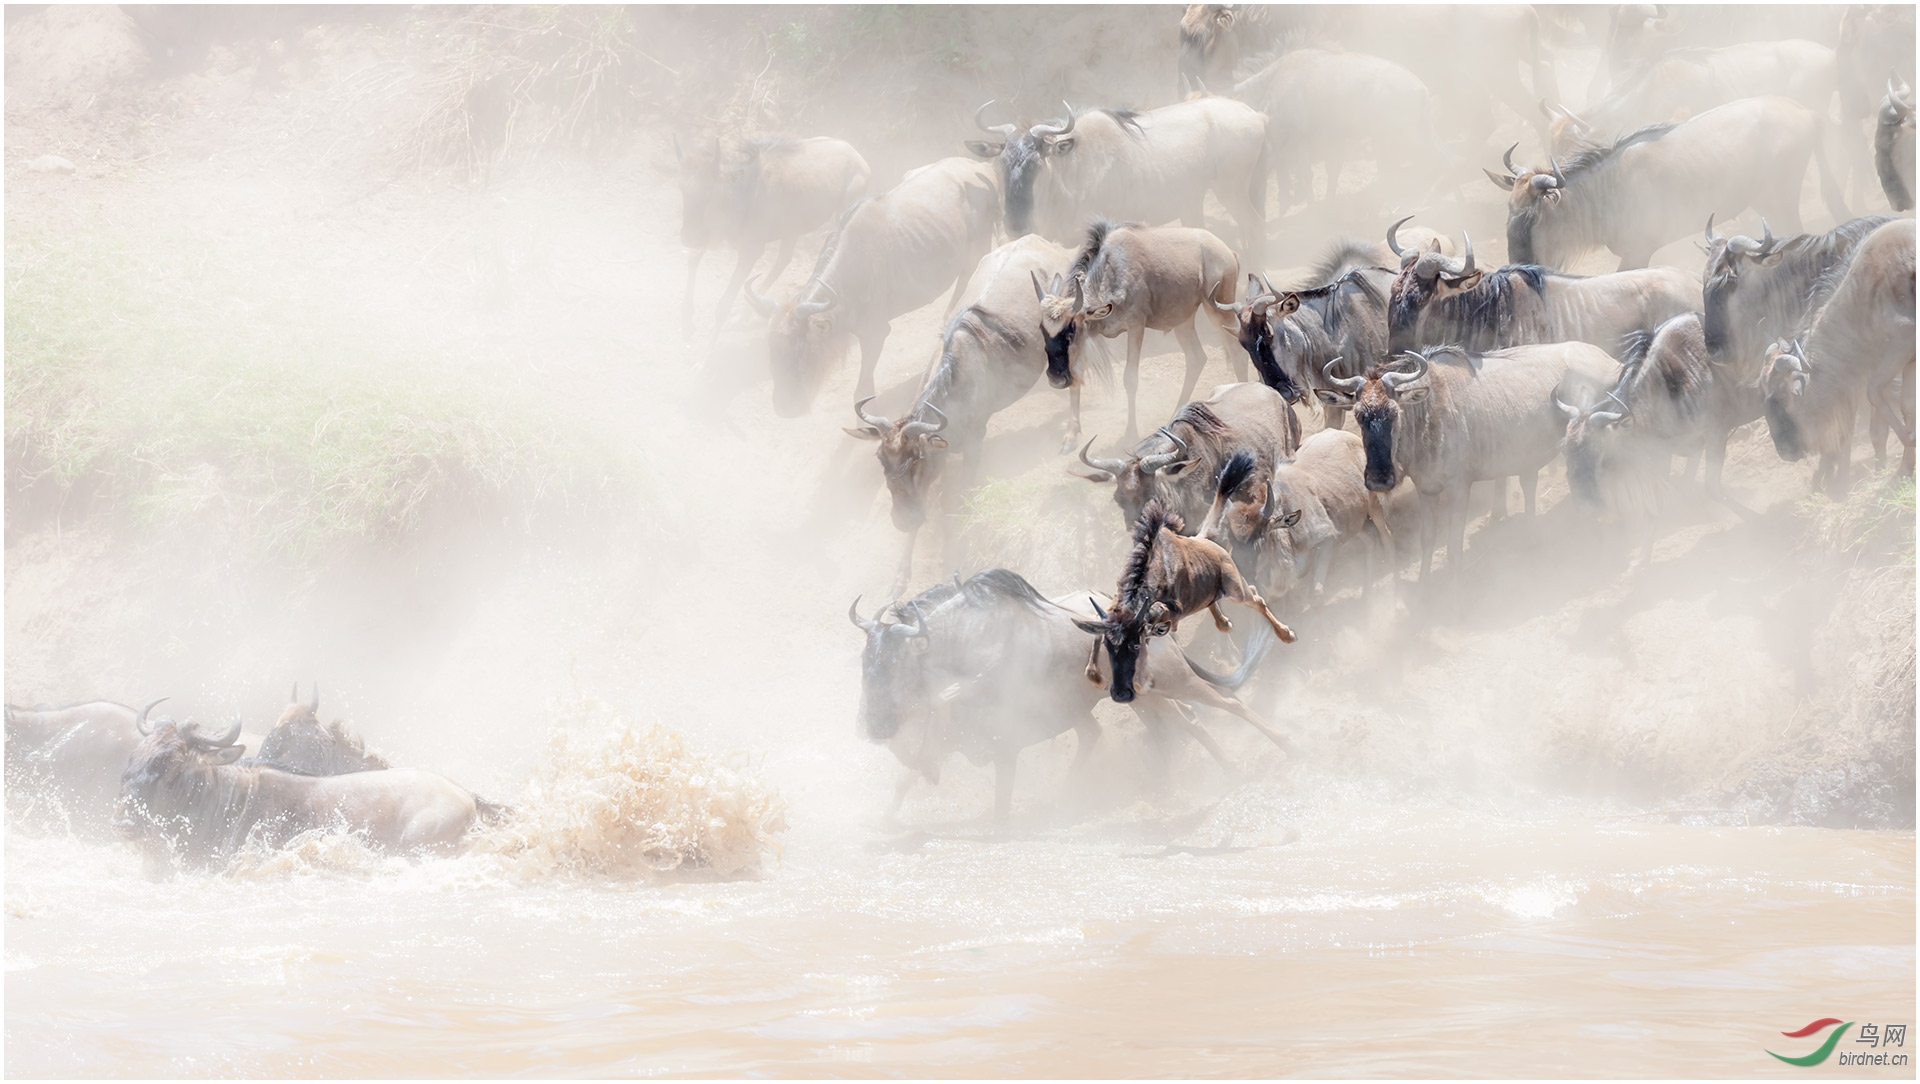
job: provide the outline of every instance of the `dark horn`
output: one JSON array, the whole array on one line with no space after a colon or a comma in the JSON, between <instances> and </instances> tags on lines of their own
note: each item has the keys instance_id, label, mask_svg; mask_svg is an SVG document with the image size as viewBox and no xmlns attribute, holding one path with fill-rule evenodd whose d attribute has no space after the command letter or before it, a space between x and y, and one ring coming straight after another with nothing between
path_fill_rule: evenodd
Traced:
<instances>
[{"instance_id":1,"label":"dark horn","mask_svg":"<svg viewBox=\"0 0 1920 1084\"><path fill-rule=\"evenodd\" d=\"M150 727L147 721L148 715L152 708L171 698L169 697L161 697L149 703L140 710L136 719L136 731L144 736L150 733Z\"/></svg>"},{"instance_id":2,"label":"dark horn","mask_svg":"<svg viewBox=\"0 0 1920 1084\"><path fill-rule=\"evenodd\" d=\"M920 420L917 416L904 427L902 435L907 436L936 433L946 428L949 420L938 407L929 402L924 404L924 409L932 412L939 419L937 424Z\"/></svg>"},{"instance_id":3,"label":"dark horn","mask_svg":"<svg viewBox=\"0 0 1920 1084\"><path fill-rule=\"evenodd\" d=\"M871 631L874 626L875 622L871 620L862 618L858 613L857 607L861 596L857 596L849 606L848 615L849 619L855 626L863 631Z\"/></svg>"},{"instance_id":4,"label":"dark horn","mask_svg":"<svg viewBox=\"0 0 1920 1084\"><path fill-rule=\"evenodd\" d=\"M891 429L893 423L884 416L870 416L863 409L865 404L873 400L878 395L870 395L857 401L854 405L856 414L862 422L880 431L884 432Z\"/></svg>"},{"instance_id":5,"label":"dark horn","mask_svg":"<svg viewBox=\"0 0 1920 1084\"><path fill-rule=\"evenodd\" d=\"M1125 459L1092 459L1088 454L1092 445L1097 439L1097 435L1088 440L1079 453L1080 460L1090 468L1118 476L1125 468L1127 464Z\"/></svg>"},{"instance_id":6,"label":"dark horn","mask_svg":"<svg viewBox=\"0 0 1920 1084\"><path fill-rule=\"evenodd\" d=\"M1553 175L1555 179L1556 187L1565 188L1566 180L1561 168L1558 164L1556 158L1550 155L1549 159Z\"/></svg>"},{"instance_id":7,"label":"dark horn","mask_svg":"<svg viewBox=\"0 0 1920 1084\"><path fill-rule=\"evenodd\" d=\"M1464 278L1473 275L1475 268L1475 259L1470 237L1463 228L1463 239L1465 252L1460 277Z\"/></svg>"},{"instance_id":8,"label":"dark horn","mask_svg":"<svg viewBox=\"0 0 1920 1084\"><path fill-rule=\"evenodd\" d=\"M1404 258L1407 253L1399 245L1397 241L1398 229L1415 215L1408 215L1393 223L1387 231L1386 240L1391 252L1397 257Z\"/></svg>"},{"instance_id":9,"label":"dark horn","mask_svg":"<svg viewBox=\"0 0 1920 1084\"><path fill-rule=\"evenodd\" d=\"M1503 156L1503 163L1505 167L1510 175L1517 176L1519 171L1514 165L1512 155L1518 146L1517 140L1513 145L1509 147Z\"/></svg>"}]
</instances>

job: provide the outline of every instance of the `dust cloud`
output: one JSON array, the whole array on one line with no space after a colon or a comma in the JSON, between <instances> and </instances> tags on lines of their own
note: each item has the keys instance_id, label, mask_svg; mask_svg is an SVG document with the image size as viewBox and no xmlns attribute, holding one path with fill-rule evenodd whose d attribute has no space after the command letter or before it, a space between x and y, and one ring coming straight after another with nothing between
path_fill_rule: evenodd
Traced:
<instances>
[{"instance_id":1,"label":"dust cloud","mask_svg":"<svg viewBox=\"0 0 1920 1084\"><path fill-rule=\"evenodd\" d=\"M388 857L333 831L154 885L129 846L90 839L44 799L8 786L7 1071L31 1075L634 1072L1072 1073L1495 1072L1450 1021L1465 1010L1523 1071L1721 1072L1849 982L1875 1019L1913 1015L1913 489L1866 458L1847 501L1809 496L1809 464L1781 463L1761 422L1734 433L1721 504L1677 471L1638 517L1577 508L1558 464L1543 472L1537 517L1508 512L1505 487L1476 486L1464 559L1416 583L1417 557L1364 591L1358 553L1337 560L1324 607L1280 607L1302 639L1275 652L1244 697L1294 740L1288 755L1229 715L1201 713L1238 775L1189 742L1160 751L1131 712L1108 702L1088 765L1065 734L1021 755L1010 823L992 825L993 771L956 758L889 815L899 763L858 732L861 634L845 616L991 566L1015 569L1051 598L1111 591L1127 547L1110 489L1070 475L1058 450L1068 402L1043 382L991 421L974 489L942 492L907 561L872 444L850 438L858 348L833 369L808 415L775 414L765 324L744 298L716 325L734 254L716 249L688 283L676 151L777 133L846 139L869 163L871 195L982 135L970 116L990 98L1024 125L1095 105L1148 109L1181 100L1179 8L106 8L7 8L6 700L15 706L104 698L267 730L296 680L396 765L437 771L514 812L452 858ZM1502 264L1508 199L1480 170L1546 162L1539 82L1576 110L1597 101L1610 8L1271 9L1267 43L1200 79L1217 94L1265 47L1299 40L1399 59L1432 89L1443 161L1413 183L1384 163L1302 161L1268 193L1264 266L1278 282L1404 215ZM1839 38L1838 7L1690 9L1668 45ZM947 293L890 323L870 410L897 417L938 351ZM1851 214L1888 213L1871 171L1869 115L1848 126L1836 95L1831 143ZM1179 408L1180 350L1158 332L1147 337L1138 411L1147 432ZM1082 427L1113 455L1128 406L1120 379L1087 382ZM1178 634L1197 661L1231 671L1239 648L1197 619ZM786 301L809 279L824 227L761 292ZM1206 389L1230 381L1238 348L1203 331ZM1529 11L1537 55L1472 20ZM1515 992L1556 980L1588 1030ZM1836 225L1811 169L1798 207L1810 232ZM1657 249L1653 263L1700 269L1692 235ZM1715 1013L1684 989L1735 981ZM1209 199L1208 226L1232 237L1227 209ZM1082 1009L1096 1032L1055 1042ZM1390 510L1411 525L1421 511L1403 490ZM1717 227L1759 236L1751 210ZM1210 1021L1181 1006L1230 998ZM1604 249L1570 269L1612 270Z\"/></svg>"}]
</instances>

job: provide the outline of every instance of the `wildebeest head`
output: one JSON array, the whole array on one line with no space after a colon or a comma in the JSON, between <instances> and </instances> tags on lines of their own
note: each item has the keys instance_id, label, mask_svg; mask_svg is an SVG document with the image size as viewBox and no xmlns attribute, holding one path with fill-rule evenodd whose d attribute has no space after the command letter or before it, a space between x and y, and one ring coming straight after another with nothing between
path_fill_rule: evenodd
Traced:
<instances>
[{"instance_id":1,"label":"wildebeest head","mask_svg":"<svg viewBox=\"0 0 1920 1084\"><path fill-rule=\"evenodd\" d=\"M1115 482L1114 499L1129 524L1136 523L1152 495L1155 477L1176 477L1200 461L1179 436L1163 427L1154 436L1164 436L1172 447L1144 453L1140 447L1125 457L1092 457L1088 454L1097 436L1090 438L1080 451L1079 458L1085 469L1072 471L1078 476L1096 483Z\"/></svg>"},{"instance_id":2,"label":"wildebeest head","mask_svg":"<svg viewBox=\"0 0 1920 1084\"><path fill-rule=\"evenodd\" d=\"M1030 276L1041 309L1041 328L1047 360L1047 378L1052 388L1061 389L1071 387L1077 379L1071 368L1073 342L1083 334L1086 319L1105 315L1113 307L1109 303L1097 314L1086 313L1085 280L1077 275L1055 274L1049 284L1043 286L1036 271Z\"/></svg>"},{"instance_id":3,"label":"wildebeest head","mask_svg":"<svg viewBox=\"0 0 1920 1084\"><path fill-rule=\"evenodd\" d=\"M1742 271L1757 266L1769 266L1780 258L1779 244L1763 218L1763 238L1757 241L1742 235L1722 237L1715 235L1711 214L1706 225L1703 249L1708 257L1702 274L1704 307L1702 325L1706 346L1711 354L1724 352L1729 336L1729 307L1738 289Z\"/></svg>"},{"instance_id":4,"label":"wildebeest head","mask_svg":"<svg viewBox=\"0 0 1920 1084\"><path fill-rule=\"evenodd\" d=\"M1799 417L1801 400L1814 376L1803 347L1797 342L1777 341L1768 345L1760 382L1764 397L1764 412L1777 453L1784 461L1793 462L1801 459L1809 452Z\"/></svg>"},{"instance_id":5,"label":"wildebeest head","mask_svg":"<svg viewBox=\"0 0 1920 1084\"><path fill-rule=\"evenodd\" d=\"M316 681L308 701L299 702L296 683L287 707L262 743L257 759L275 767L313 775L331 775L389 768L386 759L366 749L362 741L339 720L323 726L318 716L319 693Z\"/></svg>"},{"instance_id":6,"label":"wildebeest head","mask_svg":"<svg viewBox=\"0 0 1920 1084\"><path fill-rule=\"evenodd\" d=\"M1032 232L1036 185L1048 159L1071 154L1078 138L1073 135L1075 118L1070 105L1062 101L1065 114L1063 121L1038 123L1022 132L1016 124L987 125L983 114L996 103L990 100L975 111L974 121L983 131L999 136L997 140L965 140L965 148L978 158L997 161L1002 176L1005 205L1005 220L1009 235L1016 237Z\"/></svg>"},{"instance_id":7,"label":"wildebeest head","mask_svg":"<svg viewBox=\"0 0 1920 1084\"><path fill-rule=\"evenodd\" d=\"M1556 158L1550 157L1550 171L1515 167L1512 157L1517 142L1504 153L1503 162L1508 172L1506 176L1483 170L1492 182L1509 192L1508 235L1508 261L1515 264L1534 264L1540 262L1535 246L1535 231L1541 223L1552 215L1564 196L1568 181Z\"/></svg>"},{"instance_id":8,"label":"wildebeest head","mask_svg":"<svg viewBox=\"0 0 1920 1084\"><path fill-rule=\"evenodd\" d=\"M1364 475L1368 490L1391 491L1399 481L1400 469L1396 458L1395 435L1401 424L1404 406L1423 404L1429 389L1419 382L1426 375L1431 364L1426 356L1415 351L1399 354L1393 366L1370 366L1364 375L1347 378L1333 377L1329 363L1327 376L1334 388L1319 391L1324 401L1336 405L1350 405L1363 441L1366 463Z\"/></svg>"},{"instance_id":9,"label":"wildebeest head","mask_svg":"<svg viewBox=\"0 0 1920 1084\"><path fill-rule=\"evenodd\" d=\"M154 834L170 839L185 831L192 805L191 780L186 778L194 768L232 763L244 753L245 747L235 744L243 725L237 714L225 732L215 735L203 735L191 718L178 724L170 720L149 721L150 710L167 698L162 698L142 707L134 725L143 738L126 764L123 774L116 824L125 838L138 839Z\"/></svg>"},{"instance_id":10,"label":"wildebeest head","mask_svg":"<svg viewBox=\"0 0 1920 1084\"><path fill-rule=\"evenodd\" d=\"M1555 397L1555 404L1568 420L1563 443L1570 491L1578 498L1592 504L1600 503L1599 477L1609 437L1617 423L1627 416L1626 406L1618 400L1616 391L1592 406L1577 408Z\"/></svg>"},{"instance_id":11,"label":"wildebeest head","mask_svg":"<svg viewBox=\"0 0 1920 1084\"><path fill-rule=\"evenodd\" d=\"M1225 304L1215 301L1211 302L1219 311L1233 313L1237 322L1237 338L1266 384L1276 390L1290 403L1298 402L1302 391L1276 357L1274 326L1299 308L1300 300L1296 293L1277 291L1266 278L1249 273L1247 277L1246 294L1242 301Z\"/></svg>"},{"instance_id":12,"label":"wildebeest head","mask_svg":"<svg viewBox=\"0 0 1920 1084\"><path fill-rule=\"evenodd\" d=\"M1464 255L1456 259L1441 253L1437 243L1427 251L1402 260L1402 270L1391 288L1388 306L1389 350L1396 352L1411 351L1418 347L1420 315L1431 305L1471 290L1480 284L1485 272L1477 267L1470 237L1463 232Z\"/></svg>"},{"instance_id":13,"label":"wildebeest head","mask_svg":"<svg viewBox=\"0 0 1920 1084\"><path fill-rule=\"evenodd\" d=\"M850 338L839 325L836 292L818 278L810 280L792 301L780 304L759 293L748 280L745 293L754 307L768 317L773 407L780 417L797 417L806 414L835 362L843 356Z\"/></svg>"},{"instance_id":14,"label":"wildebeest head","mask_svg":"<svg viewBox=\"0 0 1920 1084\"><path fill-rule=\"evenodd\" d=\"M1181 52L1179 70L1183 87L1205 75L1231 35L1235 16L1230 4L1188 4L1184 12L1180 25Z\"/></svg>"},{"instance_id":15,"label":"wildebeest head","mask_svg":"<svg viewBox=\"0 0 1920 1084\"><path fill-rule=\"evenodd\" d=\"M896 614L908 620L885 621L886 606L872 618L860 617L857 596L847 611L849 619L867 637L862 655L862 688L859 714L862 731L869 740L883 742L892 739L909 719L927 716L931 709L929 666L930 643L924 615L917 600L904 609L893 607Z\"/></svg>"},{"instance_id":16,"label":"wildebeest head","mask_svg":"<svg viewBox=\"0 0 1920 1084\"><path fill-rule=\"evenodd\" d=\"M931 479L930 468L936 457L948 448L948 441L938 433L948 425L948 418L931 402L897 421L864 412L864 405L876 397L868 396L855 403L856 414L864 424L859 428L847 427L843 431L858 439L877 441L876 451L891 496L893 521L897 529L910 532L918 529L925 519L925 498Z\"/></svg>"},{"instance_id":17,"label":"wildebeest head","mask_svg":"<svg viewBox=\"0 0 1920 1084\"><path fill-rule=\"evenodd\" d=\"M1258 477L1253 453L1242 449L1234 453L1222 466L1216 477L1214 502L1199 532L1200 537L1208 538L1239 557L1244 548L1256 544L1271 518L1278 514L1280 526L1290 528L1299 520L1300 511L1288 487L1276 477Z\"/></svg>"},{"instance_id":18,"label":"wildebeest head","mask_svg":"<svg viewBox=\"0 0 1920 1084\"><path fill-rule=\"evenodd\" d=\"M1117 703L1128 703L1136 696L1135 680L1139 659L1149 637L1168 635L1173 629L1173 616L1167 605L1157 599L1151 579L1152 555L1162 528L1178 533L1185 524L1157 498L1148 503L1134 529L1134 545L1121 578L1117 595L1110 610L1093 603L1099 622L1075 617L1075 625L1082 631L1094 636L1105 646L1111 664L1110 697Z\"/></svg>"}]
</instances>

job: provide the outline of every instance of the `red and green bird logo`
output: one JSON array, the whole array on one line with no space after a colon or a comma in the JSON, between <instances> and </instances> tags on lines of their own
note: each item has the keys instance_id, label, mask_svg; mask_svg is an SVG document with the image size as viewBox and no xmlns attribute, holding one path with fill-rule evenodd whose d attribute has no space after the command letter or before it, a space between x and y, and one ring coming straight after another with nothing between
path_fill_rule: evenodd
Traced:
<instances>
[{"instance_id":1,"label":"red and green bird logo","mask_svg":"<svg viewBox=\"0 0 1920 1084\"><path fill-rule=\"evenodd\" d=\"M1820 1046L1810 1054L1798 1057L1789 1057L1770 1051L1765 1051L1784 1063L1802 1067L1817 1065L1825 1061L1831 1054L1845 1032L1853 1026L1853 1022L1842 1022L1837 1018L1823 1018L1814 1021L1797 1030L1781 1033L1787 1037L1800 1038L1811 1035L1836 1024L1841 1025L1830 1033Z\"/></svg>"}]
</instances>

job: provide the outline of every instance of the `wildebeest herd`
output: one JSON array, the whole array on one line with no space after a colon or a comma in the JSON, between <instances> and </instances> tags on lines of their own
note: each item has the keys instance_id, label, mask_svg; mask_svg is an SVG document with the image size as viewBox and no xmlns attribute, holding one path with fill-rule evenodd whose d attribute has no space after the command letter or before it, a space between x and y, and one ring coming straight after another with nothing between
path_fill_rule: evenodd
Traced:
<instances>
[{"instance_id":1,"label":"wildebeest herd","mask_svg":"<svg viewBox=\"0 0 1920 1084\"><path fill-rule=\"evenodd\" d=\"M1729 433L1761 420L1783 460L1819 456L1814 486L1846 493L1859 418L1878 456L1892 434L1908 475L1914 466L1914 220L1848 213L1846 182L1873 175L1895 212L1914 206L1913 8L1834 8L1838 42L1691 40L1683 15L1654 4L1606 8L1593 29L1605 46L1585 107L1561 100L1546 8L1345 8L1306 29L1281 9L1192 4L1180 25L1179 101L1152 108L1054 106L1022 121L998 101L953 111L965 155L923 165L877 196L859 150L824 136L676 143L688 261L684 321L692 330L695 274L709 247L739 253L716 312L716 335L742 291L767 325L773 411L807 416L845 352L860 349L849 436L873 443L904 551L978 482L989 421L1039 385L1067 392L1066 469L1111 490L1132 543L1112 590L1047 595L1001 567L905 594L906 558L891 602L865 617L856 598L847 615L862 634L860 728L907 767L894 803L957 752L996 769L995 816L1009 813L1019 752L1073 729L1082 762L1101 734L1092 710L1107 698L1138 713L1155 745L1184 733L1234 772L1193 709L1234 713L1285 750L1290 740L1239 694L1323 595L1337 555L1364 556L1363 590L1417 552L1423 582L1444 532L1449 576L1460 566L1473 483L1492 482L1499 517L1513 476L1532 515L1541 472L1562 457L1573 501L1621 515L1610 496L1705 458L1704 492L1718 499ZM339 824L390 850L445 848L504 810L432 772L393 770L340 725L320 726L317 694L291 705L251 759L236 721L216 734L109 701L6 711L8 790L54 789L77 827L113 827L167 855L215 865L250 838L271 846L309 828ZM1347 164L1371 161L1381 241L1328 238L1302 281L1269 269L1270 196L1307 214L1338 190ZM1484 175L1506 195L1506 265L1485 266L1465 230L1439 232L1391 210L1459 184L1496 158ZM916 396L892 417L874 410L876 368L893 321L947 294L943 328ZM1126 427L1119 447L1097 453L1081 432L1080 393L1109 339L1125 336ZM1147 332L1171 332L1186 360L1180 409L1141 438L1136 389ZM1181 650L1171 633L1200 612L1230 631L1228 604L1252 626L1232 672L1214 673ZM827 226L812 272L790 297L767 296L802 238ZM1493 142L1499 108L1519 115L1542 149L1525 164ZM1194 399L1207 359L1200 325L1211 324L1238 380ZM1693 238L1707 253L1702 273L1650 265L1659 248ZM1803 233L1800 212L1810 171L1833 227ZM1449 43L1510 57L1510 64L1454 64ZM1565 270L1604 248L1620 269L1588 276ZM1715 229L1751 209L1764 217L1759 237ZM1207 227L1210 197L1231 222L1223 236ZM773 245L771 271L751 273Z\"/></svg>"}]
</instances>

